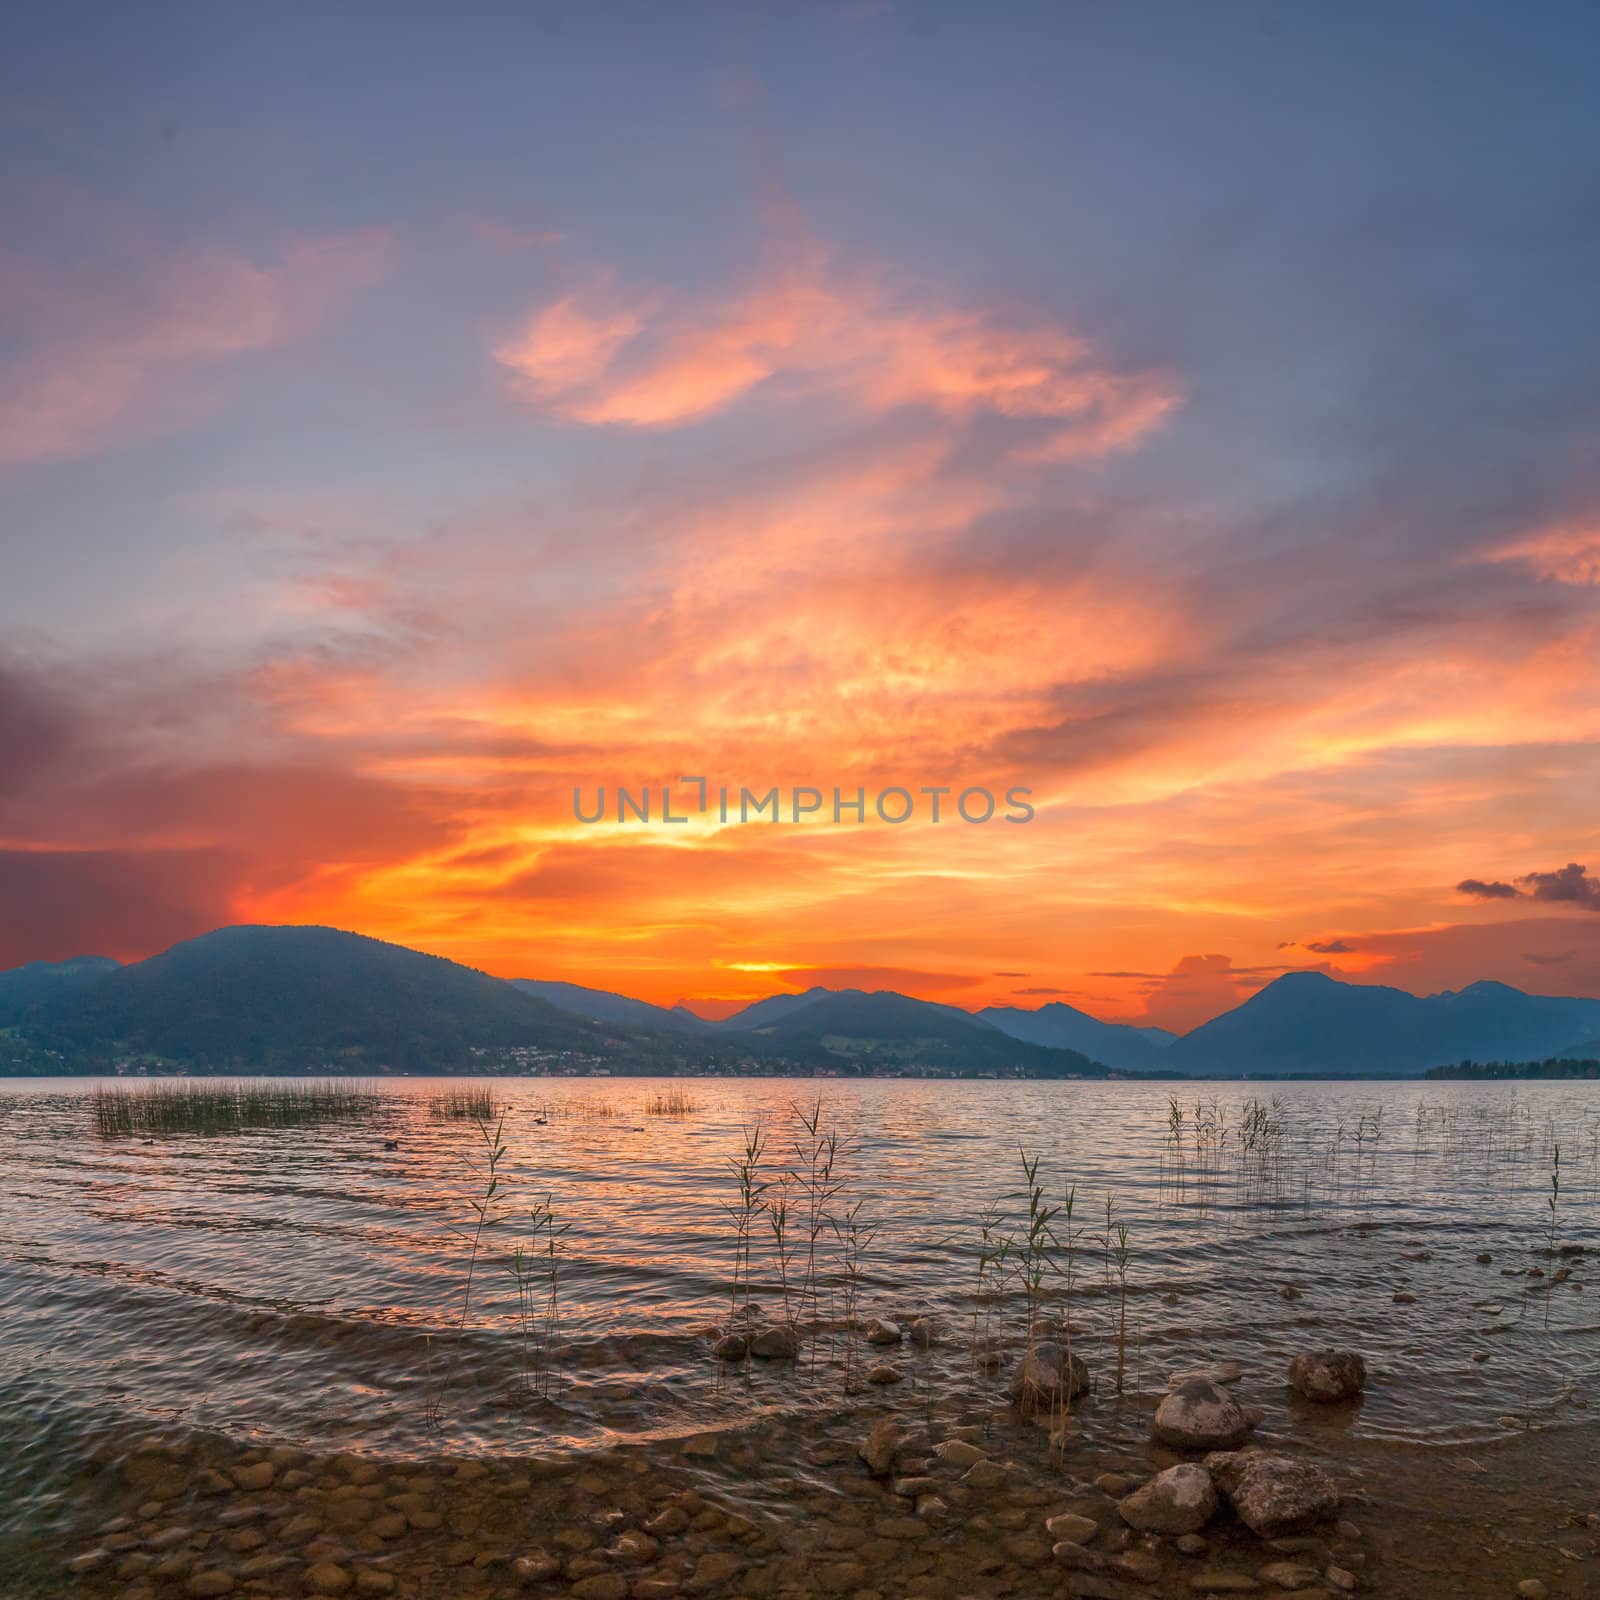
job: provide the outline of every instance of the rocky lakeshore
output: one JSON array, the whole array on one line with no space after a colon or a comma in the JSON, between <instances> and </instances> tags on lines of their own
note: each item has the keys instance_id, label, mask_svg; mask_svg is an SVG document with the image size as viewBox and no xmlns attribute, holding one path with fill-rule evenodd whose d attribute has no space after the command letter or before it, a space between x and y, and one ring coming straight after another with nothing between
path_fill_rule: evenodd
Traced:
<instances>
[{"instance_id":1,"label":"rocky lakeshore","mask_svg":"<svg viewBox=\"0 0 1600 1600\"><path fill-rule=\"evenodd\" d=\"M1044 1345L1016 1360L1005 1403L983 1404L898 1384L865 1385L853 1403L728 1430L574 1455L391 1462L353 1453L320 1456L289 1447L240 1450L217 1438L155 1439L104 1456L81 1476L71 1549L38 1552L39 1565L3 1591L10 1596L81 1595L96 1600L377 1595L543 1600L673 1600L676 1596L938 1600L1070 1595L1092 1600L1154 1600L1247 1594L1266 1600L1328 1600L1354 1593L1402 1597L1579 1594L1600 1580L1600 1512L1594 1476L1570 1484L1561 1536L1545 1556L1485 1548L1462 1575L1426 1577L1430 1558L1466 1555L1442 1529L1397 1525L1391 1491L1360 1453L1273 1439L1271 1402L1296 1398L1330 1414L1329 1445L1345 1437L1336 1422L1366 1382L1364 1363L1355 1352L1305 1351L1279 1376L1245 1374L1234 1362L1172 1375L1164 1395L1096 1396L1067 1352ZM1130 1406L1147 1443L1129 1442L1127 1424Z\"/></svg>"}]
</instances>

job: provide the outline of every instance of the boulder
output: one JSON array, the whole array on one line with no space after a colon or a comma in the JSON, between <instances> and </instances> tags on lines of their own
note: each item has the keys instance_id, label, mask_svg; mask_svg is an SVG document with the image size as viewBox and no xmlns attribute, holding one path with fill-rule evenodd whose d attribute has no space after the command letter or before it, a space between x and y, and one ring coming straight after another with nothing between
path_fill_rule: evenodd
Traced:
<instances>
[{"instance_id":1,"label":"boulder","mask_svg":"<svg viewBox=\"0 0 1600 1600\"><path fill-rule=\"evenodd\" d=\"M800 1354L800 1339L797 1331L790 1323L769 1325L760 1331L749 1341L749 1353L754 1357L783 1360L794 1359Z\"/></svg>"},{"instance_id":2,"label":"boulder","mask_svg":"<svg viewBox=\"0 0 1600 1600\"><path fill-rule=\"evenodd\" d=\"M1174 1447L1215 1451L1233 1449L1243 1442L1252 1423L1231 1395L1208 1377L1197 1376L1184 1379L1163 1398L1154 1414L1152 1432L1158 1441Z\"/></svg>"},{"instance_id":3,"label":"boulder","mask_svg":"<svg viewBox=\"0 0 1600 1600\"><path fill-rule=\"evenodd\" d=\"M891 1474L897 1456L903 1442L903 1435L899 1422L892 1416L883 1418L875 1424L859 1448L859 1454L874 1476L887 1477Z\"/></svg>"},{"instance_id":4,"label":"boulder","mask_svg":"<svg viewBox=\"0 0 1600 1600\"><path fill-rule=\"evenodd\" d=\"M717 1338L712 1348L714 1356L719 1359L732 1361L741 1360L749 1353L750 1343L749 1335L742 1333L727 1333Z\"/></svg>"},{"instance_id":5,"label":"boulder","mask_svg":"<svg viewBox=\"0 0 1600 1600\"><path fill-rule=\"evenodd\" d=\"M1321 1468L1306 1460L1251 1450L1214 1453L1206 1457L1205 1466L1217 1488L1225 1495L1240 1518L1255 1534L1270 1539L1297 1533L1336 1513L1340 1497L1334 1482Z\"/></svg>"},{"instance_id":6,"label":"boulder","mask_svg":"<svg viewBox=\"0 0 1600 1600\"><path fill-rule=\"evenodd\" d=\"M1064 1346L1049 1341L1038 1344L1021 1358L1013 1372L1009 1386L1010 1399L1024 1415L1050 1410L1071 1398L1086 1392L1090 1384L1087 1366L1075 1353L1070 1356Z\"/></svg>"},{"instance_id":7,"label":"boulder","mask_svg":"<svg viewBox=\"0 0 1600 1600\"><path fill-rule=\"evenodd\" d=\"M1288 1366L1288 1380L1294 1389L1309 1400L1326 1403L1350 1399L1361 1393L1365 1383L1366 1371L1363 1359L1357 1352L1345 1350L1325 1350L1295 1355Z\"/></svg>"},{"instance_id":8,"label":"boulder","mask_svg":"<svg viewBox=\"0 0 1600 1600\"><path fill-rule=\"evenodd\" d=\"M882 1346L897 1345L902 1342L902 1332L898 1324L888 1319L875 1319L868 1323L865 1336L868 1343Z\"/></svg>"},{"instance_id":9,"label":"boulder","mask_svg":"<svg viewBox=\"0 0 1600 1600\"><path fill-rule=\"evenodd\" d=\"M1218 1498L1210 1473L1198 1463L1183 1463L1166 1469L1119 1502L1118 1510L1124 1522L1142 1532L1176 1535L1197 1532L1209 1522L1218 1509Z\"/></svg>"},{"instance_id":10,"label":"boulder","mask_svg":"<svg viewBox=\"0 0 1600 1600\"><path fill-rule=\"evenodd\" d=\"M910 1325L909 1334L912 1344L920 1349L928 1349L936 1342L938 1335L937 1325L932 1318L923 1317L915 1320Z\"/></svg>"}]
</instances>

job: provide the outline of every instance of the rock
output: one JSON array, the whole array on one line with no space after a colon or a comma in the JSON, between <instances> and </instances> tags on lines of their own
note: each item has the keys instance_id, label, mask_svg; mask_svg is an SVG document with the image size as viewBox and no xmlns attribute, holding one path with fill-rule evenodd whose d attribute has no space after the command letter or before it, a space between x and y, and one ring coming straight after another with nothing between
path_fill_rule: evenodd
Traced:
<instances>
[{"instance_id":1,"label":"rock","mask_svg":"<svg viewBox=\"0 0 1600 1600\"><path fill-rule=\"evenodd\" d=\"M1294 1591L1310 1587L1320 1582L1320 1574L1317 1569L1306 1564L1285 1560L1267 1564L1259 1569L1258 1575L1262 1582L1281 1590Z\"/></svg>"},{"instance_id":2,"label":"rock","mask_svg":"<svg viewBox=\"0 0 1600 1600\"><path fill-rule=\"evenodd\" d=\"M660 1551L659 1541L647 1533L631 1528L620 1535L611 1550L620 1560L641 1565L653 1561Z\"/></svg>"},{"instance_id":3,"label":"rock","mask_svg":"<svg viewBox=\"0 0 1600 1600\"><path fill-rule=\"evenodd\" d=\"M684 1532L689 1526L689 1515L681 1506L668 1505L644 1523L646 1531L656 1538L670 1537ZM862 1448L864 1453L866 1448L865 1444Z\"/></svg>"},{"instance_id":4,"label":"rock","mask_svg":"<svg viewBox=\"0 0 1600 1600\"><path fill-rule=\"evenodd\" d=\"M208 1569L192 1574L185 1586L185 1593L202 1600L206 1597L218 1597L230 1594L235 1586L235 1578L225 1571Z\"/></svg>"},{"instance_id":5,"label":"rock","mask_svg":"<svg viewBox=\"0 0 1600 1600\"><path fill-rule=\"evenodd\" d=\"M1045 1528L1054 1541L1067 1541L1077 1544L1086 1544L1098 1531L1099 1524L1089 1517L1069 1513L1064 1513L1046 1519Z\"/></svg>"},{"instance_id":6,"label":"rock","mask_svg":"<svg viewBox=\"0 0 1600 1600\"><path fill-rule=\"evenodd\" d=\"M917 1319L911 1323L909 1330L910 1341L916 1347L924 1350L933 1346L937 1340L938 1334L937 1323L931 1318L924 1317Z\"/></svg>"},{"instance_id":7,"label":"rock","mask_svg":"<svg viewBox=\"0 0 1600 1600\"><path fill-rule=\"evenodd\" d=\"M890 1385L899 1383L903 1376L899 1370L893 1366L888 1364L875 1366L867 1372L867 1380L873 1384L882 1385Z\"/></svg>"},{"instance_id":8,"label":"rock","mask_svg":"<svg viewBox=\"0 0 1600 1600\"><path fill-rule=\"evenodd\" d=\"M701 1557L689 1579L689 1588L700 1591L711 1590L728 1583L742 1571L745 1564L743 1558L728 1552L712 1551Z\"/></svg>"},{"instance_id":9,"label":"rock","mask_svg":"<svg viewBox=\"0 0 1600 1600\"><path fill-rule=\"evenodd\" d=\"M515 1559L512 1563L512 1573L524 1585L546 1582L560 1574L561 1562L555 1557L545 1552L535 1552Z\"/></svg>"},{"instance_id":10,"label":"rock","mask_svg":"<svg viewBox=\"0 0 1600 1600\"><path fill-rule=\"evenodd\" d=\"M567 1591L572 1600L627 1600L629 1582L619 1574L603 1572L589 1575L580 1579Z\"/></svg>"},{"instance_id":11,"label":"rock","mask_svg":"<svg viewBox=\"0 0 1600 1600\"><path fill-rule=\"evenodd\" d=\"M1052 1558L1060 1565L1072 1570L1093 1571L1101 1569L1105 1563L1104 1557L1076 1542L1070 1541L1061 1541L1052 1546Z\"/></svg>"},{"instance_id":12,"label":"rock","mask_svg":"<svg viewBox=\"0 0 1600 1600\"><path fill-rule=\"evenodd\" d=\"M1246 1574L1220 1570L1206 1570L1192 1576L1189 1580L1189 1588L1197 1594L1212 1595L1253 1592L1261 1586L1256 1579Z\"/></svg>"},{"instance_id":13,"label":"rock","mask_svg":"<svg viewBox=\"0 0 1600 1600\"><path fill-rule=\"evenodd\" d=\"M892 1472L895 1460L903 1442L902 1429L894 1417L885 1417L875 1424L857 1452L875 1477L887 1477Z\"/></svg>"},{"instance_id":14,"label":"rock","mask_svg":"<svg viewBox=\"0 0 1600 1600\"><path fill-rule=\"evenodd\" d=\"M353 1586L352 1574L345 1568L335 1563L323 1561L311 1566L304 1575L302 1586L306 1593L312 1595L339 1595L348 1592Z\"/></svg>"},{"instance_id":15,"label":"rock","mask_svg":"<svg viewBox=\"0 0 1600 1600\"><path fill-rule=\"evenodd\" d=\"M1488 1264L1492 1262L1494 1256L1489 1252L1485 1251L1477 1254L1475 1260L1480 1264Z\"/></svg>"},{"instance_id":16,"label":"rock","mask_svg":"<svg viewBox=\"0 0 1600 1600\"><path fill-rule=\"evenodd\" d=\"M1122 1473L1102 1472L1092 1480L1094 1487L1111 1498L1119 1500L1131 1492L1135 1482Z\"/></svg>"},{"instance_id":17,"label":"rock","mask_svg":"<svg viewBox=\"0 0 1600 1600\"><path fill-rule=\"evenodd\" d=\"M1412 1304L1416 1303L1417 1297L1413 1294L1406 1291L1396 1291L1392 1297L1393 1303L1398 1304Z\"/></svg>"},{"instance_id":18,"label":"rock","mask_svg":"<svg viewBox=\"0 0 1600 1600\"><path fill-rule=\"evenodd\" d=\"M1520 1580L1517 1586L1517 1593L1525 1600L1546 1600L1549 1592L1547 1586L1541 1581L1535 1578Z\"/></svg>"},{"instance_id":19,"label":"rock","mask_svg":"<svg viewBox=\"0 0 1600 1600\"><path fill-rule=\"evenodd\" d=\"M1259 1451L1238 1451L1208 1455L1204 1466L1242 1520L1257 1535L1267 1539L1298 1532L1337 1512L1340 1493L1326 1472L1308 1461Z\"/></svg>"},{"instance_id":20,"label":"rock","mask_svg":"<svg viewBox=\"0 0 1600 1600\"><path fill-rule=\"evenodd\" d=\"M358 1593L378 1595L394 1593L396 1586L396 1580L393 1574L380 1568L369 1567L358 1570L356 1577L356 1588Z\"/></svg>"},{"instance_id":21,"label":"rock","mask_svg":"<svg viewBox=\"0 0 1600 1600\"><path fill-rule=\"evenodd\" d=\"M973 1463L962 1476L962 1482L972 1488L982 1490L996 1487L1005 1481L1006 1473L1003 1466L986 1457Z\"/></svg>"},{"instance_id":22,"label":"rock","mask_svg":"<svg viewBox=\"0 0 1600 1600\"><path fill-rule=\"evenodd\" d=\"M238 1487L248 1490L263 1490L271 1486L276 1476L276 1468L269 1460L235 1468L231 1474L234 1482Z\"/></svg>"},{"instance_id":23,"label":"rock","mask_svg":"<svg viewBox=\"0 0 1600 1600\"><path fill-rule=\"evenodd\" d=\"M942 1520L948 1513L948 1506L945 1500L938 1495L929 1493L918 1496L915 1502L915 1514L920 1518L927 1521Z\"/></svg>"},{"instance_id":24,"label":"rock","mask_svg":"<svg viewBox=\"0 0 1600 1600\"><path fill-rule=\"evenodd\" d=\"M1183 1463L1160 1472L1145 1485L1120 1501L1117 1509L1125 1523L1139 1531L1175 1535L1197 1532L1207 1524L1218 1509L1218 1498L1210 1473L1198 1463Z\"/></svg>"},{"instance_id":25,"label":"rock","mask_svg":"<svg viewBox=\"0 0 1600 1600\"><path fill-rule=\"evenodd\" d=\"M766 1359L794 1359L800 1354L800 1338L796 1329L790 1324L777 1324L761 1329L749 1342L748 1349L751 1356Z\"/></svg>"},{"instance_id":26,"label":"rock","mask_svg":"<svg viewBox=\"0 0 1600 1600\"><path fill-rule=\"evenodd\" d=\"M1150 1585L1155 1583L1161 1575L1161 1562L1153 1555L1144 1551L1134 1550L1113 1557L1108 1564L1112 1570L1138 1583Z\"/></svg>"},{"instance_id":27,"label":"rock","mask_svg":"<svg viewBox=\"0 0 1600 1600\"><path fill-rule=\"evenodd\" d=\"M1152 1432L1159 1442L1181 1448L1212 1450L1229 1450L1241 1444L1249 1431L1249 1421L1233 1397L1208 1378L1190 1378L1163 1398L1154 1415Z\"/></svg>"},{"instance_id":28,"label":"rock","mask_svg":"<svg viewBox=\"0 0 1600 1600\"><path fill-rule=\"evenodd\" d=\"M1176 1547L1182 1554L1193 1556L1203 1554L1208 1547L1208 1543L1206 1539L1197 1534L1187 1534L1179 1537L1175 1542Z\"/></svg>"},{"instance_id":29,"label":"rock","mask_svg":"<svg viewBox=\"0 0 1600 1600\"><path fill-rule=\"evenodd\" d=\"M1289 1363L1288 1378L1293 1388L1307 1399L1324 1403L1347 1400L1361 1393L1366 1379L1365 1364L1360 1354L1347 1350L1326 1350L1297 1354Z\"/></svg>"},{"instance_id":30,"label":"rock","mask_svg":"<svg viewBox=\"0 0 1600 1600\"><path fill-rule=\"evenodd\" d=\"M748 1335L741 1333L727 1333L718 1338L713 1345L712 1352L717 1359L726 1360L742 1360L749 1353L750 1340Z\"/></svg>"},{"instance_id":31,"label":"rock","mask_svg":"<svg viewBox=\"0 0 1600 1600\"><path fill-rule=\"evenodd\" d=\"M944 1462L959 1471L964 1470L978 1461L986 1458L986 1452L970 1442L960 1439L950 1439L942 1442L934 1448L934 1455Z\"/></svg>"},{"instance_id":32,"label":"rock","mask_svg":"<svg viewBox=\"0 0 1600 1600\"><path fill-rule=\"evenodd\" d=\"M1324 1574L1325 1581L1336 1589L1345 1592L1352 1592L1356 1587L1356 1576L1346 1569L1335 1565L1330 1565Z\"/></svg>"},{"instance_id":33,"label":"rock","mask_svg":"<svg viewBox=\"0 0 1600 1600\"><path fill-rule=\"evenodd\" d=\"M1048 1341L1038 1344L1018 1362L1009 1383L1009 1397L1023 1415L1050 1410L1087 1391L1089 1380L1087 1365L1075 1354L1069 1356L1064 1346Z\"/></svg>"},{"instance_id":34,"label":"rock","mask_svg":"<svg viewBox=\"0 0 1600 1600\"><path fill-rule=\"evenodd\" d=\"M868 1325L865 1336L868 1343L882 1346L899 1345L904 1337L898 1324L888 1319L873 1319Z\"/></svg>"},{"instance_id":35,"label":"rock","mask_svg":"<svg viewBox=\"0 0 1600 1600\"><path fill-rule=\"evenodd\" d=\"M1301 1291L1292 1285L1282 1285L1278 1292L1281 1299L1292 1301L1301 1298Z\"/></svg>"}]
</instances>

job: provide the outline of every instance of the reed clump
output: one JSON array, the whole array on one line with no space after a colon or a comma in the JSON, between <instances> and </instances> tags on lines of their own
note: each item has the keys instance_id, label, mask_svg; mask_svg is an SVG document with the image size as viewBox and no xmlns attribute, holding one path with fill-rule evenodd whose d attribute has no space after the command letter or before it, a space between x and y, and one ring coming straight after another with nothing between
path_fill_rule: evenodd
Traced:
<instances>
[{"instance_id":1,"label":"reed clump","mask_svg":"<svg viewBox=\"0 0 1600 1600\"><path fill-rule=\"evenodd\" d=\"M644 1106L645 1114L672 1117L681 1117L698 1113L700 1105L686 1089L674 1088L669 1090L657 1092Z\"/></svg>"},{"instance_id":2,"label":"reed clump","mask_svg":"<svg viewBox=\"0 0 1600 1600\"><path fill-rule=\"evenodd\" d=\"M440 1094L429 1097L429 1114L437 1120L468 1120L480 1123L490 1123L497 1120L498 1110L491 1089L482 1085L454 1086Z\"/></svg>"},{"instance_id":3,"label":"reed clump","mask_svg":"<svg viewBox=\"0 0 1600 1600\"><path fill-rule=\"evenodd\" d=\"M372 1085L363 1080L267 1081L244 1083L185 1080L137 1086L107 1085L96 1089L90 1107L96 1133L108 1137L140 1135L221 1134L300 1127L360 1118L375 1109L379 1099Z\"/></svg>"}]
</instances>

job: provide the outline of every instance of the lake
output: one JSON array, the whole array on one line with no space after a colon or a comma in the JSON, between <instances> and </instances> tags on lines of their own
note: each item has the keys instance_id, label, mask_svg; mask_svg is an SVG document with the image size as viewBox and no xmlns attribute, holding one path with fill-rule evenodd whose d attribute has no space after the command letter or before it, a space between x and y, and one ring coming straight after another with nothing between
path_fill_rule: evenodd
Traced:
<instances>
[{"instance_id":1,"label":"lake","mask_svg":"<svg viewBox=\"0 0 1600 1600\"><path fill-rule=\"evenodd\" d=\"M1355 1473L1381 1477L1397 1461L1539 1445L1545 1462L1594 1449L1591 1399L1600 1373L1600 1290L1583 1281L1600 1239L1600 1089L1589 1083L1212 1083L556 1079L482 1080L504 1129L493 1223L471 1248L486 1173L483 1131L437 1104L464 1080L384 1080L364 1113L324 1124L215 1134L97 1135L89 1080L12 1080L0 1085L0 1398L12 1441L0 1451L11 1560L30 1570L104 1507L103 1470L166 1438L321 1456L356 1450L388 1463L532 1460L711 1460L758 1423L775 1437L832 1437L891 1392L863 1381L874 1363L894 1363L897 1403L987 1416L1004 1403L1004 1379L974 1367L974 1345L1026 1341L1024 1153L1053 1216L1038 1291L1040 1317L1066 1318L1095 1385L1074 1425L1123 1459L1143 1448L1151 1407L1173 1371L1233 1360L1274 1438L1330 1449L1329 1418L1284 1390L1287 1355L1321 1345L1360 1350L1370 1373L1359 1407L1339 1409L1336 1446ZM769 1209L751 1219L744 1300L777 1321L786 1305L806 1337L799 1362L718 1362L710 1342L728 1314L738 1249L736 1160L757 1125L766 1145L752 1182L789 1205L788 1244L780 1262ZM855 1218L854 1247L821 1217L808 1280L810 1202L798 1110L817 1102L839 1141L826 1215ZM542 1205L560 1231L554 1328L541 1256L520 1302L512 1252L540 1245ZM930 1347L872 1347L846 1325L879 1316L935 1329Z\"/></svg>"}]
</instances>

